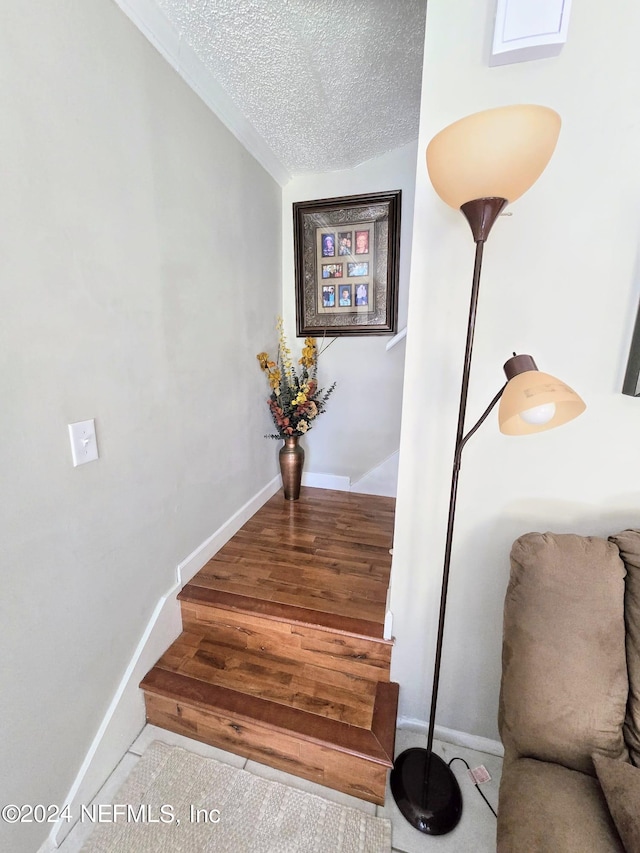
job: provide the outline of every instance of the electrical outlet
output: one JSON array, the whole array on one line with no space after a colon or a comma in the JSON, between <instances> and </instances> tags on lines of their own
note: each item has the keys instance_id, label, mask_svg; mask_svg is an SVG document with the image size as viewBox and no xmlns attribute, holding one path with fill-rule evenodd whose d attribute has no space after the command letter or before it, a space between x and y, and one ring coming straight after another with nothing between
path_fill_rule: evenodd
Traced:
<instances>
[{"instance_id":1,"label":"electrical outlet","mask_svg":"<svg viewBox=\"0 0 640 853\"><path fill-rule=\"evenodd\" d=\"M71 446L73 465L76 467L82 464L99 459L95 429L95 421L92 419L68 425Z\"/></svg>"}]
</instances>

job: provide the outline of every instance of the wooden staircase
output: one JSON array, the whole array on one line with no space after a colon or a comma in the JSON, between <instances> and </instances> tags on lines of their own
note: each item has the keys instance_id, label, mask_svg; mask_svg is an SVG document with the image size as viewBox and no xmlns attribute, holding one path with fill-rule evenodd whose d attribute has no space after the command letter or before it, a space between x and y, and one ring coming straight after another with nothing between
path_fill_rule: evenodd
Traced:
<instances>
[{"instance_id":1,"label":"wooden staircase","mask_svg":"<svg viewBox=\"0 0 640 853\"><path fill-rule=\"evenodd\" d=\"M393 529L394 499L303 487L300 501L288 502L278 492L180 592L183 632L142 681L149 722L378 804L383 804L387 771L392 765L399 686L389 681L391 642L382 638Z\"/></svg>"}]
</instances>

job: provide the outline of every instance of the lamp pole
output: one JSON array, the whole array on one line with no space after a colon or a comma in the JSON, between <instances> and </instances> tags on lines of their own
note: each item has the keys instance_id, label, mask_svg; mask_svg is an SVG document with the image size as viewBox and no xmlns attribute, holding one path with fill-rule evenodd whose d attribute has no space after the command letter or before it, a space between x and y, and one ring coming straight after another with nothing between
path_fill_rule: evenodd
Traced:
<instances>
[{"instance_id":1,"label":"lamp pole","mask_svg":"<svg viewBox=\"0 0 640 853\"><path fill-rule=\"evenodd\" d=\"M437 703L447 597L459 474L462 450L465 444L464 429L475 329L484 244L494 223L500 213L508 203L506 199L490 198L469 201L460 208L470 224L476 245L463 371L461 386L450 495L437 636L435 661L427 745L427 755L425 768L423 806L427 805L436 709ZM476 429L496 404L502 392L501 390L475 428Z\"/></svg>"},{"instance_id":2,"label":"lamp pole","mask_svg":"<svg viewBox=\"0 0 640 853\"><path fill-rule=\"evenodd\" d=\"M402 813L411 824L422 832L437 835L447 833L457 825L462 811L462 798L458 784L452 771L433 751L433 743L442 651L458 483L462 450L466 442L486 418L501 397L503 387L469 433L465 437L464 429L484 244L495 221L508 202L502 198L482 198L465 203L460 207L471 227L476 246L461 388L451 484L437 635L429 724L426 749L408 749L396 759L390 778L392 794Z\"/></svg>"}]
</instances>

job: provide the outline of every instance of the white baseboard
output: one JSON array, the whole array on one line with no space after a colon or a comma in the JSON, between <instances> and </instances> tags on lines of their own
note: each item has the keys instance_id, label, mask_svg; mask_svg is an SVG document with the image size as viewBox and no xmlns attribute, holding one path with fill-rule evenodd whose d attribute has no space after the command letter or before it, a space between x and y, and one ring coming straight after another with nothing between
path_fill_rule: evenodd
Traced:
<instances>
[{"instance_id":1,"label":"white baseboard","mask_svg":"<svg viewBox=\"0 0 640 853\"><path fill-rule=\"evenodd\" d=\"M504 757L504 748L502 742L435 725L434 736L438 740L500 757ZM428 731L428 724L421 720L399 716L397 723L397 728L411 730L426 735Z\"/></svg>"},{"instance_id":2,"label":"white baseboard","mask_svg":"<svg viewBox=\"0 0 640 853\"><path fill-rule=\"evenodd\" d=\"M396 452L357 481L353 483L348 476L321 473L303 472L302 479L302 485L311 487L366 494L396 497L397 491L398 453Z\"/></svg>"},{"instance_id":3,"label":"white baseboard","mask_svg":"<svg viewBox=\"0 0 640 853\"><path fill-rule=\"evenodd\" d=\"M177 595L182 588L280 487L280 477L276 477L242 507L213 534L176 567L176 582L158 602L148 622L74 781L64 801L71 806L71 812L74 817L80 813L80 806L92 800L145 724L144 699L138 685L143 677L181 632L182 625ZM73 826L75 821L62 820L53 825L51 832L39 853L49 853L60 845Z\"/></svg>"},{"instance_id":4,"label":"white baseboard","mask_svg":"<svg viewBox=\"0 0 640 853\"><path fill-rule=\"evenodd\" d=\"M319 488L342 491L351 491L351 486L350 478L346 476L316 473L309 473L303 472L302 481L302 485Z\"/></svg>"}]
</instances>

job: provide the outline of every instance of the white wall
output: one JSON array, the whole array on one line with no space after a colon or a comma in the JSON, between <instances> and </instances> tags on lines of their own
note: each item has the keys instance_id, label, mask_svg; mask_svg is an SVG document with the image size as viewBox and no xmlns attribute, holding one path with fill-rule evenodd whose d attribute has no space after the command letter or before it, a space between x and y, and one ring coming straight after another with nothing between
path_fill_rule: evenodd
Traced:
<instances>
[{"instance_id":1,"label":"white wall","mask_svg":"<svg viewBox=\"0 0 640 853\"><path fill-rule=\"evenodd\" d=\"M257 404L265 389L254 355L269 344L281 300L281 191L110 0L25 3L9 0L2 5L0 94L2 169L0 248L0 347L3 588L0 603L2 634L0 764L0 803L62 803L154 608L175 581L175 567L276 475L276 461L262 437L269 427L268 411ZM73 469L66 424L96 417L100 461ZM35 851L50 827L0 824L0 848L18 853Z\"/></svg>"},{"instance_id":2,"label":"white wall","mask_svg":"<svg viewBox=\"0 0 640 853\"><path fill-rule=\"evenodd\" d=\"M392 457L399 447L401 402L405 347L404 340L387 352L386 346L392 336L339 337L322 356L319 363L319 377L321 385L337 384L326 411L303 441L306 472L349 478L353 484ZM301 176L294 179L285 186L283 194L283 301L285 324L292 347L297 353L303 341L295 339L295 290L292 203L302 201L402 189L400 270L399 275L399 331L406 325L409 268L413 215L416 145L411 143L383 156L366 162L351 170ZM382 494L390 488L395 495L395 467L386 465L374 489Z\"/></svg>"},{"instance_id":3,"label":"white wall","mask_svg":"<svg viewBox=\"0 0 640 853\"><path fill-rule=\"evenodd\" d=\"M558 58L492 68L485 61L494 4L469 1L430 0L427 15L424 79L417 180L392 598L397 642L393 657L393 677L400 682L400 716L424 721L428 715L452 456L474 250L470 229L462 215L445 206L430 187L422 153L432 135L452 121L485 108L517 102L547 103L562 115L563 127L556 153L541 180L498 221L486 245L468 411L471 425L503 382L502 365L513 351L533 354L540 369L563 378L583 396L589 408L581 418L557 430L518 439L500 435L494 415L466 447L462 465L437 724L496 740L503 599L509 573L509 550L515 536L534 529L607 535L626 526L640 526L640 401L620 394L640 288L638 265L640 174L637 167L640 133L636 105L640 94L639 5L630 2L614 5L579 3L573 6L567 44Z\"/></svg>"}]
</instances>

